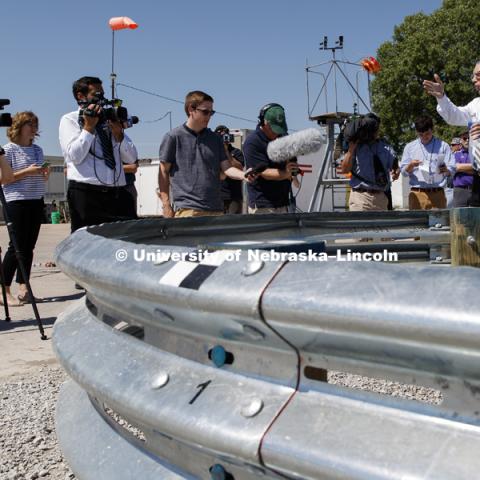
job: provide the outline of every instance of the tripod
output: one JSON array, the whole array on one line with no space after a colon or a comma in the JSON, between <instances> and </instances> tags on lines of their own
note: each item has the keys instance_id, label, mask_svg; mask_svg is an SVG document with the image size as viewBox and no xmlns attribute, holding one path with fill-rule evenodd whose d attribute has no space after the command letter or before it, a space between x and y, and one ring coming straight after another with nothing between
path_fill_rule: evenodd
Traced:
<instances>
[{"instance_id":1,"label":"tripod","mask_svg":"<svg viewBox=\"0 0 480 480\"><path fill-rule=\"evenodd\" d=\"M11 319L9 315L9 310L5 285L4 273L3 269L1 253L2 253L1 246L0 249L0 279L2 290L2 297L5 310L5 321L10 323Z\"/></svg>"},{"instance_id":2,"label":"tripod","mask_svg":"<svg viewBox=\"0 0 480 480\"><path fill-rule=\"evenodd\" d=\"M37 323L40 334L41 340L47 340L47 337L44 332L44 328L38 310L36 303L26 271L22 256L18 246L13 225L10 219L8 211L7 204L3 190L3 189L0 185L0 202L3 207L4 217L10 239L14 248L18 263L18 267L23 277L24 282L27 288L28 294L31 300L32 306ZM0 277L2 284L2 293L6 316L5 321L9 322L10 320L6 291L3 268L0 266Z\"/></svg>"},{"instance_id":3,"label":"tripod","mask_svg":"<svg viewBox=\"0 0 480 480\"><path fill-rule=\"evenodd\" d=\"M292 185L290 183L289 192L289 201L288 205L287 210L289 213L296 213L297 209L296 204L296 199L294 194L293 193Z\"/></svg>"}]
</instances>

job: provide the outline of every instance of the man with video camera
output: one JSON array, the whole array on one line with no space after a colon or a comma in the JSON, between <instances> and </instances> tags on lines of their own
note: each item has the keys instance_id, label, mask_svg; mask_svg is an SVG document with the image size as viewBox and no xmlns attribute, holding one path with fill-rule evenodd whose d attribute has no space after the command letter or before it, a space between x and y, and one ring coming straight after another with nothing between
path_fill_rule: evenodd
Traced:
<instances>
[{"instance_id":1,"label":"man with video camera","mask_svg":"<svg viewBox=\"0 0 480 480\"><path fill-rule=\"evenodd\" d=\"M344 174L351 173L350 185L351 189L349 200L349 211L388 210L388 200L386 192L390 185L390 172L397 162L393 149L383 139L379 139L380 118L371 112L362 117L353 119L347 124L343 133L348 145L348 149L341 163L340 172Z\"/></svg>"},{"instance_id":2,"label":"man with video camera","mask_svg":"<svg viewBox=\"0 0 480 480\"><path fill-rule=\"evenodd\" d=\"M229 214L242 214L242 202L243 198L242 185L241 181L232 179L223 175L221 184L221 194L224 205L224 213ZM232 145L234 138L227 126L223 125L218 125L214 131L217 135L219 135L231 156L231 162L234 167L243 170L244 166L244 159L242 151Z\"/></svg>"},{"instance_id":3,"label":"man with video camera","mask_svg":"<svg viewBox=\"0 0 480 480\"><path fill-rule=\"evenodd\" d=\"M67 195L70 212L72 233L80 227L109 222L137 218L128 194L125 188L125 177L122 163L133 164L137 159L137 151L133 143L123 131L123 123L127 118L127 112L125 108L117 106L114 101L106 101L100 78L85 76L73 83L73 95L80 108L63 116L60 122L59 133L60 143L67 167L68 190Z\"/></svg>"}]
</instances>

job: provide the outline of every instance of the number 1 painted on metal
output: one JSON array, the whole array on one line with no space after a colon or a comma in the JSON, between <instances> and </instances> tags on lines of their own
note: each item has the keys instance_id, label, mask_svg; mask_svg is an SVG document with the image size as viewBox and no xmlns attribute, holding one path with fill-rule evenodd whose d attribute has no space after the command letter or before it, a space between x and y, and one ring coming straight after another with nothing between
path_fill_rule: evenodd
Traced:
<instances>
[{"instance_id":1,"label":"number 1 painted on metal","mask_svg":"<svg viewBox=\"0 0 480 480\"><path fill-rule=\"evenodd\" d=\"M209 380L205 382L198 385L197 386L196 388L200 388L200 389L190 401L189 404L192 405L211 382L211 380Z\"/></svg>"}]
</instances>

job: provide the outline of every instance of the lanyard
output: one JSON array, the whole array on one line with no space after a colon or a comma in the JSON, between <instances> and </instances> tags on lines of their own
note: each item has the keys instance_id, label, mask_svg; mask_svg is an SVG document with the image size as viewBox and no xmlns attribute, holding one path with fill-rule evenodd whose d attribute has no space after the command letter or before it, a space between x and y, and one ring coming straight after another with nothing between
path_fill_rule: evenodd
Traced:
<instances>
[{"instance_id":1,"label":"lanyard","mask_svg":"<svg viewBox=\"0 0 480 480\"><path fill-rule=\"evenodd\" d=\"M431 184L435 183L435 176L437 172L438 162L438 156L434 166L432 164L433 156L435 152L435 143L437 139L433 136L431 151L429 152L425 145L418 139L424 160L428 162L428 173L430 178L429 181ZM437 155L441 155L444 156L440 149ZM430 152L430 158L427 157Z\"/></svg>"},{"instance_id":2,"label":"lanyard","mask_svg":"<svg viewBox=\"0 0 480 480\"><path fill-rule=\"evenodd\" d=\"M428 152L426 146L422 143L420 139L418 139L424 160L428 162L428 166L429 178L430 183L434 183L434 172L432 172L432 160L435 148L436 137L433 137L431 152ZM428 159L428 153L430 153L430 157Z\"/></svg>"},{"instance_id":3,"label":"lanyard","mask_svg":"<svg viewBox=\"0 0 480 480\"><path fill-rule=\"evenodd\" d=\"M422 153L423 156L425 161L428 161L429 165L429 170L431 173L431 164L433 156L435 145L436 139L437 138L433 137L432 148L431 152L428 152L426 146L422 143L420 139L418 139ZM430 158L428 158L428 153L430 153ZM427 155L424 153L427 152Z\"/></svg>"}]
</instances>

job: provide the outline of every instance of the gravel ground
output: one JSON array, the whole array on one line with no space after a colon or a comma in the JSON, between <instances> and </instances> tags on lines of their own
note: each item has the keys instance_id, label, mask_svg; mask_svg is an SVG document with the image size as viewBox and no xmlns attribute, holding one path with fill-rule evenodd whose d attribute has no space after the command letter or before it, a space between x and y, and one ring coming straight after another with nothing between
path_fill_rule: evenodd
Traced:
<instances>
[{"instance_id":1,"label":"gravel ground","mask_svg":"<svg viewBox=\"0 0 480 480\"><path fill-rule=\"evenodd\" d=\"M0 480L27 480L41 478L52 480L69 480L75 478L63 458L57 442L54 423L55 405L60 386L64 382L66 375L61 367L49 365L28 374L3 379L0 385L0 410L1 414L0 437Z\"/></svg>"},{"instance_id":2,"label":"gravel ground","mask_svg":"<svg viewBox=\"0 0 480 480\"><path fill-rule=\"evenodd\" d=\"M328 382L334 384L360 390L363 390L409 400L415 400L419 402L436 405L442 404L443 399L441 392L432 388L420 386L404 384L397 382L390 381L366 377L340 372L329 372L328 377Z\"/></svg>"},{"instance_id":3,"label":"gravel ground","mask_svg":"<svg viewBox=\"0 0 480 480\"><path fill-rule=\"evenodd\" d=\"M56 439L54 423L55 406L60 386L66 380L66 375L60 366L42 366L38 371L25 375L7 378L0 383L0 410L2 418L0 426L0 480L27 480L41 478L49 480L70 480L76 478L64 460ZM337 372L329 372L328 382L336 384L434 404L441 403L442 397L438 391L427 388L385 381ZM141 434L131 427L122 418L115 418L119 423L141 438ZM113 412L109 411L112 417L118 417Z\"/></svg>"}]
</instances>

